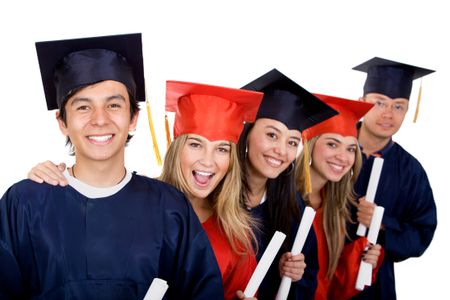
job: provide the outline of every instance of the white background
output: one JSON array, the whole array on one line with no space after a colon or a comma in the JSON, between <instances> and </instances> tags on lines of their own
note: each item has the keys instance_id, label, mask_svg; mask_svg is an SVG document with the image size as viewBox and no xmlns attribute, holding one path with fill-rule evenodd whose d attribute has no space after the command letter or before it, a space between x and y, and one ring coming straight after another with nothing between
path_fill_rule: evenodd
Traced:
<instances>
[{"instance_id":1,"label":"white background","mask_svg":"<svg viewBox=\"0 0 450 300\"><path fill-rule=\"evenodd\" d=\"M138 32L143 32L145 70L148 96L152 106L159 142L165 152L165 139L163 118L165 79L192 81L238 88L275 67L311 91L355 99L361 95L365 74L350 70L354 66L375 56L386 58L437 70L437 72L424 78L421 110L417 124L412 123L419 83L415 83L411 97L411 107L403 126L395 139L419 159L427 171L433 188L437 206L439 224L433 242L423 257L411 259L396 265L398 299L438 299L447 294L447 280L435 273L450 268L447 255L449 219L444 216L450 211L448 198L445 192L445 175L450 166L447 159L449 104L448 94L450 62L449 32L450 22L444 1L396 1L392 0L372 1L355 0L347 1L244 1L131 1L55 1L41 0L37 1L4 1L0 8L0 126L2 142L0 148L0 188L1 194L15 182L25 177L29 169L38 162L48 159L58 162L72 163L52 112L47 112L34 45L36 41ZM127 150L127 167L150 176L158 175L160 170L155 163L144 105L142 110L136 135Z\"/></svg>"}]
</instances>

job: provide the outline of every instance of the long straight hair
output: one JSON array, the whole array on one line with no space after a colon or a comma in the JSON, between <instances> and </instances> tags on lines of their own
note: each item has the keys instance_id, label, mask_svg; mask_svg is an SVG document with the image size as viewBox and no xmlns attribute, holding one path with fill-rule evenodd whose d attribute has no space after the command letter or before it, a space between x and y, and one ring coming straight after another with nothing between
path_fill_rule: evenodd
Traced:
<instances>
[{"instance_id":1,"label":"long straight hair","mask_svg":"<svg viewBox=\"0 0 450 300\"><path fill-rule=\"evenodd\" d=\"M254 221L241 204L240 198L241 188L241 172L237 157L235 144L231 142L230 160L230 164L226 174L209 196L208 199L212 205L215 217L220 228L226 236L233 251L241 256L249 253L253 253L253 245L255 238L252 229L254 225ZM188 134L176 138L170 145L165 158L162 173L159 179L173 185L184 193L189 198L192 193L190 188L186 180L183 176L181 168L181 153L188 139Z\"/></svg>"},{"instance_id":2,"label":"long straight hair","mask_svg":"<svg viewBox=\"0 0 450 300\"><path fill-rule=\"evenodd\" d=\"M286 234L287 238L283 245L283 249L287 251L287 246L292 240L291 231L292 221L300 222L300 209L295 198L295 181L293 165L290 165L287 169L281 173L278 177L273 179L268 178L266 185L266 199L269 214L267 222L270 236L276 231L280 231ZM247 162L248 158L246 153L248 136L255 123L247 123L244 127L243 131L238 142L238 156L242 171L242 183L243 185L241 198L243 202L247 202L251 193L250 187L248 181L248 177Z\"/></svg>"},{"instance_id":3,"label":"long straight hair","mask_svg":"<svg viewBox=\"0 0 450 300\"><path fill-rule=\"evenodd\" d=\"M336 269L344 245L345 239L348 235L346 228L346 222L352 222L350 209L352 205L356 207L356 196L354 192L353 187L360 171L362 162L360 147L356 147L355 157L355 161L350 171L346 173L339 182L334 182L328 181L325 185L322 191L323 225L327 243L329 259L327 273L327 277L331 279ZM297 185L301 194L307 205L309 204L308 196L304 189L304 183L305 179L304 174L304 151L302 151L298 160L298 164L296 170ZM317 136L308 141L308 145L309 157L312 158L312 154L315 145L319 137Z\"/></svg>"}]
</instances>

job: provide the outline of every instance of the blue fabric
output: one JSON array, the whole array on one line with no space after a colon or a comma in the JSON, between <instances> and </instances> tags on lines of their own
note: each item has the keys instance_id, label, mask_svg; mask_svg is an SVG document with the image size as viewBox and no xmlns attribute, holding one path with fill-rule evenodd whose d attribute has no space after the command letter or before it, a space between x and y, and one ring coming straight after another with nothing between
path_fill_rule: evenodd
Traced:
<instances>
[{"instance_id":1,"label":"blue fabric","mask_svg":"<svg viewBox=\"0 0 450 300\"><path fill-rule=\"evenodd\" d=\"M0 299L142 299L154 277L165 279L169 286L165 299L223 299L221 275L207 237L189 203L179 191L161 182L134 174L132 180L121 190L108 198L88 199L70 187L56 187L24 180L12 186L5 194L0 202Z\"/></svg>"},{"instance_id":2,"label":"blue fabric","mask_svg":"<svg viewBox=\"0 0 450 300\"><path fill-rule=\"evenodd\" d=\"M318 261L317 254L317 243L313 228L311 228L302 251L305 257L305 262L307 266L301 280L292 283L288 299L313 299L317 284ZM280 250L259 288L257 296L258 300L273 300L278 290L281 280L278 266L281 255L285 252L290 252L299 226L293 219L291 232L287 234L288 248L286 251ZM268 212L267 201L251 210L252 216L257 219L260 224L260 230L254 230L259 244L258 247L257 260L259 261L271 239L274 233L268 233L268 227L267 222ZM302 215L305 207L304 201L297 192L296 198Z\"/></svg>"},{"instance_id":3,"label":"blue fabric","mask_svg":"<svg viewBox=\"0 0 450 300\"><path fill-rule=\"evenodd\" d=\"M375 198L375 203L385 208L382 222L386 229L380 232L378 242L384 247L385 257L377 276L376 283L358 295L353 299L396 299L395 287L394 262L399 262L412 257L417 257L423 254L431 242L437 225L436 207L433 196L432 190L425 171L421 165L415 158L396 143L392 142L380 151L384 160L383 166ZM355 186L356 193L361 196L365 195L374 159L374 155L368 158L364 158L362 171ZM356 233L356 227L351 229L349 233Z\"/></svg>"}]
</instances>

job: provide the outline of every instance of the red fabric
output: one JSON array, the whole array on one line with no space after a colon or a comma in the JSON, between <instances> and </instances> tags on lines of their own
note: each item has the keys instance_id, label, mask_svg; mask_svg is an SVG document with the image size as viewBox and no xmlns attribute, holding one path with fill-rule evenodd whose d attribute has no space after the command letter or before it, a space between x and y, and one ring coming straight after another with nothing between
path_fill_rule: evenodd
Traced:
<instances>
[{"instance_id":1,"label":"red fabric","mask_svg":"<svg viewBox=\"0 0 450 300\"><path fill-rule=\"evenodd\" d=\"M315 300L337 299L342 300L348 299L360 292L355 287L356 281L363 252L368 243L366 238L362 237L352 242L345 245L340 257L337 268L331 280L326 277L328 266L328 252L325 234L323 228L323 213L321 208L316 211L316 215L313 223L318 245L318 260L319 264L318 281L318 286L315 296ZM376 267L372 274L372 283L375 282L377 272L384 258L384 252L383 248Z\"/></svg>"},{"instance_id":2,"label":"red fabric","mask_svg":"<svg viewBox=\"0 0 450 300\"><path fill-rule=\"evenodd\" d=\"M314 94L314 95L339 112L339 114L319 123L318 124L307 129L302 132L303 139L310 140L314 137L326 133L336 133L345 136L352 136L357 137L357 133L356 124L374 105L366 102L350 100L326 95Z\"/></svg>"},{"instance_id":3,"label":"red fabric","mask_svg":"<svg viewBox=\"0 0 450 300\"><path fill-rule=\"evenodd\" d=\"M254 122L263 94L259 92L200 84L187 82L173 81L166 81L166 111L175 112L174 131L174 138L184 134L197 134L207 138L209 141L224 140L236 143L243 128L244 122Z\"/></svg>"},{"instance_id":4,"label":"red fabric","mask_svg":"<svg viewBox=\"0 0 450 300\"><path fill-rule=\"evenodd\" d=\"M222 232L214 217L211 217L202 224L211 244L221 272L224 290L224 299L235 299L236 291L239 290L244 291L246 286L256 267L257 263L254 253L240 256L233 251L226 236Z\"/></svg>"}]
</instances>

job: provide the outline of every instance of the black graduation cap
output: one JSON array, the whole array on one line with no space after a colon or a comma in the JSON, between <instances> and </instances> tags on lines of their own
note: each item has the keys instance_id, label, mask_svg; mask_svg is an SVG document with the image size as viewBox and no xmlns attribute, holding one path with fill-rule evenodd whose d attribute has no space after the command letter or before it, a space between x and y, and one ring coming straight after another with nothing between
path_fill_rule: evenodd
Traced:
<instances>
[{"instance_id":1,"label":"black graduation cap","mask_svg":"<svg viewBox=\"0 0 450 300\"><path fill-rule=\"evenodd\" d=\"M259 91L264 93L263 99L259 108L256 118L268 118L277 120L283 123L290 129L295 129L302 131L339 113L333 109L276 69L274 69L243 87L243 89Z\"/></svg>"},{"instance_id":2,"label":"black graduation cap","mask_svg":"<svg viewBox=\"0 0 450 300\"><path fill-rule=\"evenodd\" d=\"M36 42L36 47L48 110L59 108L63 101L70 91L78 87L106 80L113 80L121 82L127 87L136 100L145 101L145 90L141 33L128 34L52 41Z\"/></svg>"},{"instance_id":3,"label":"black graduation cap","mask_svg":"<svg viewBox=\"0 0 450 300\"><path fill-rule=\"evenodd\" d=\"M367 78L364 87L364 95L371 93L379 93L387 96L393 99L398 98L405 98L409 100L411 92L413 79L414 80L434 72L436 71L385 59L377 57L371 59L353 68L353 69L367 73Z\"/></svg>"}]
</instances>

